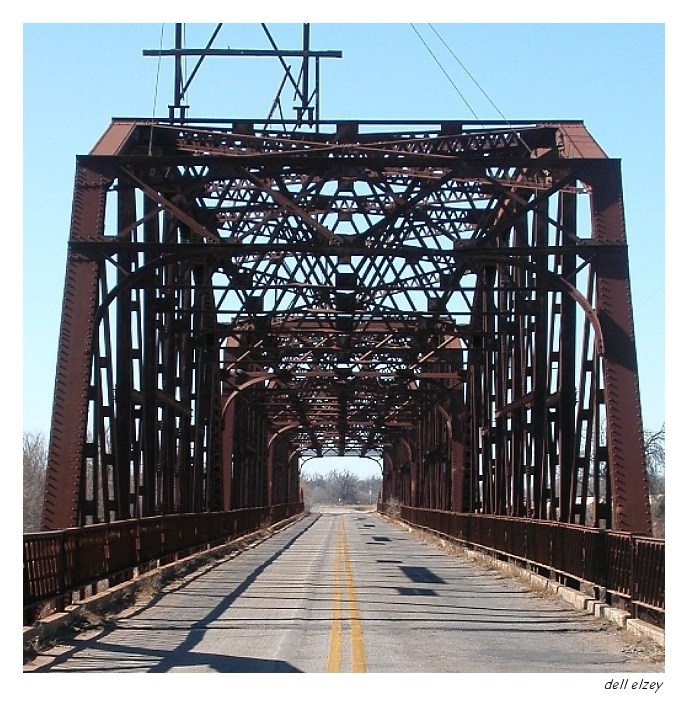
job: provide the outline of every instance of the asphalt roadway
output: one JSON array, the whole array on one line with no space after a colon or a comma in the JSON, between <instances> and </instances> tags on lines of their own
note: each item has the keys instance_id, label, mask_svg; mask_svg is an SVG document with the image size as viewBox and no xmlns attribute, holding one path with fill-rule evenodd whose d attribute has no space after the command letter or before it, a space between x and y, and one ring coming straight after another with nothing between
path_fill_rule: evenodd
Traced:
<instances>
[{"instance_id":1,"label":"asphalt roadway","mask_svg":"<svg viewBox=\"0 0 688 713\"><path fill-rule=\"evenodd\" d=\"M246 551L171 583L146 602L121 613L110 625L81 633L75 639L44 652L26 669L37 672L215 672L528 673L663 673L664 661L652 647L634 643L629 634L556 598L531 592L519 581L435 547L397 523L391 523L375 513L331 509L312 514Z\"/></svg>"}]
</instances>

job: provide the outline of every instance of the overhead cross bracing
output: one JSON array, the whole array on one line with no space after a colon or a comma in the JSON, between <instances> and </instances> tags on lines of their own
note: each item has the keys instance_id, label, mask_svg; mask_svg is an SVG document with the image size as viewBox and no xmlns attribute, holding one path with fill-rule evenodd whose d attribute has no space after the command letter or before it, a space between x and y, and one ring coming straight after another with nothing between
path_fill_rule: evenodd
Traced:
<instances>
[{"instance_id":1,"label":"overhead cross bracing","mask_svg":"<svg viewBox=\"0 0 688 713\"><path fill-rule=\"evenodd\" d=\"M46 525L56 527L167 512L214 510L290 501L298 495L298 460L305 455L380 455L384 468L384 495L416 507L534 517L649 532L649 521L619 164L605 155L580 122L410 123L319 122L317 130L274 130L249 121L181 125L157 120L115 120L91 153L78 159L47 487Z\"/></svg>"}]
</instances>

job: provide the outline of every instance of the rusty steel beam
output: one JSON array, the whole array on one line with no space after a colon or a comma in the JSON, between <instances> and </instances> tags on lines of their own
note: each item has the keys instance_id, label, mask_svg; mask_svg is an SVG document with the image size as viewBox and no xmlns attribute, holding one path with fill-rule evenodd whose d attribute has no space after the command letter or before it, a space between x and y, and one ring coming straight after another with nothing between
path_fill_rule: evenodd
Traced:
<instances>
[{"instance_id":1,"label":"rusty steel beam","mask_svg":"<svg viewBox=\"0 0 688 713\"><path fill-rule=\"evenodd\" d=\"M380 456L384 467L383 497L414 507L543 519L649 533L648 502L619 166L603 152L580 122L440 123L390 132L355 121L279 130L238 120L212 126L176 125L162 121L115 120L90 155L78 159L46 497L46 526L54 528L157 514L277 505L298 496L298 459L314 454ZM580 214L593 215L592 235L579 235Z\"/></svg>"},{"instance_id":2,"label":"rusty steel beam","mask_svg":"<svg viewBox=\"0 0 688 713\"><path fill-rule=\"evenodd\" d=\"M68 254L58 352L54 405L51 424L50 444L46 477L43 521L47 529L79 525L83 516L85 452L87 436L87 407L90 373L92 366L94 317L98 301L98 284L102 266L97 262L86 259L71 249ZM103 232L104 224L106 177L80 167L76 174L70 237L71 243L84 241Z\"/></svg>"}]
</instances>

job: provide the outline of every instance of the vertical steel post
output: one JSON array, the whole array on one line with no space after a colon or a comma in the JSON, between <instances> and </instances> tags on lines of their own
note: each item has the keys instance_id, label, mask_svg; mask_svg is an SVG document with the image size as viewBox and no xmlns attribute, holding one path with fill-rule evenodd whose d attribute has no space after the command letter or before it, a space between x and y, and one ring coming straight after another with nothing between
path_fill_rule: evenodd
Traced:
<instances>
[{"instance_id":1,"label":"vertical steel post","mask_svg":"<svg viewBox=\"0 0 688 713\"><path fill-rule=\"evenodd\" d=\"M70 247L68 254L57 360L56 377L46 478L43 522L45 529L58 529L81 525L81 494L89 385L92 362L94 317L98 302L98 264L80 254ZM78 164L75 181L75 195L69 239L78 243L103 233L107 178Z\"/></svg>"},{"instance_id":2,"label":"vertical steel post","mask_svg":"<svg viewBox=\"0 0 688 713\"><path fill-rule=\"evenodd\" d=\"M592 242L601 246L594 259L597 276L597 308L604 339L605 350L603 365L606 393L608 451L613 505L612 528L651 536L652 531L646 471L637 361L634 340L629 270L622 197L620 161L609 160L586 170L585 177L592 187Z\"/></svg>"}]
</instances>

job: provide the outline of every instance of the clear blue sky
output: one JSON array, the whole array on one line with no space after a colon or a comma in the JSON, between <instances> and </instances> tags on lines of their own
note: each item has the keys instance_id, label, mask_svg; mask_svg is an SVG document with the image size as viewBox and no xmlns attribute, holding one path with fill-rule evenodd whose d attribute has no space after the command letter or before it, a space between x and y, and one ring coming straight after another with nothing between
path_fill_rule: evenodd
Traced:
<instances>
[{"instance_id":1,"label":"clear blue sky","mask_svg":"<svg viewBox=\"0 0 688 713\"><path fill-rule=\"evenodd\" d=\"M664 199L664 100L664 27L660 24L447 24L437 21L433 25L479 85L480 90L424 21L414 23L466 101L460 96L409 24L311 24L311 44L316 49L342 49L343 58L322 61L322 118L471 118L498 119L500 113L511 119L582 119L607 154L622 160L643 415L646 429L658 429L665 420L664 348L665 226ZM142 57L142 50L158 48L163 31L165 48L173 43L173 24L25 24L23 30L23 128L24 132L23 301L23 430L49 431L56 354L76 154L88 153L115 116L165 116L172 92L172 61L165 58L158 71L158 59ZM202 69L189 95L192 115L262 117L267 113L282 75L276 60L212 59ZM224 26L217 46L268 47L257 23ZM299 47L300 25L269 25L283 48ZM214 25L187 25L187 45L204 46Z\"/></svg>"}]
</instances>

